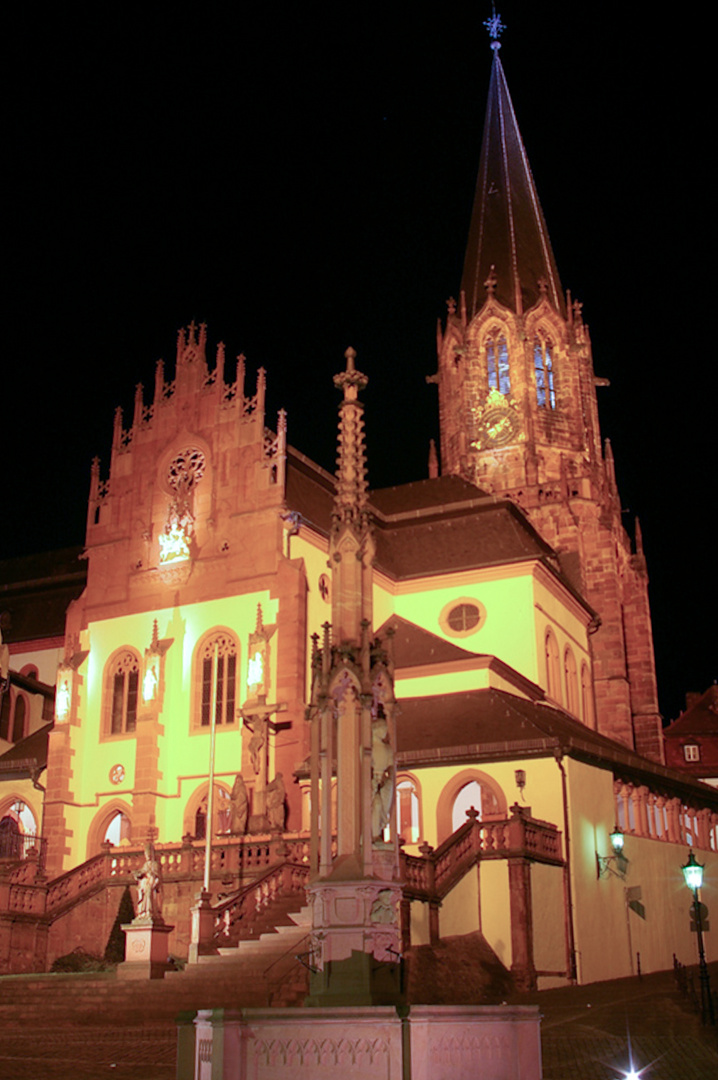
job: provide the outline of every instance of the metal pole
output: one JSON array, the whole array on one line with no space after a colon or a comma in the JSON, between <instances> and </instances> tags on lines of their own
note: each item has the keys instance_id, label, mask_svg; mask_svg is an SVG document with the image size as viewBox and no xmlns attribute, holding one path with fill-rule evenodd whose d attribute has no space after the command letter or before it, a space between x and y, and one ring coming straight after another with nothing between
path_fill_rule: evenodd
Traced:
<instances>
[{"instance_id":1,"label":"metal pole","mask_svg":"<svg viewBox=\"0 0 718 1080\"><path fill-rule=\"evenodd\" d=\"M694 901L694 914L697 932L699 956L699 976L701 991L701 1016L703 1024L709 1023L715 1026L715 1019L711 994L709 973L706 962L703 942L701 908L698 897L698 889L693 889Z\"/></svg>"},{"instance_id":2,"label":"metal pole","mask_svg":"<svg viewBox=\"0 0 718 1080\"><path fill-rule=\"evenodd\" d=\"M204 893L209 893L210 889L211 856L214 798L214 781L216 726L217 692L218 686L218 658L219 642L215 642L212 675L212 689L210 709L210 740L209 763L209 783L207 807L204 879L203 887Z\"/></svg>"}]
</instances>

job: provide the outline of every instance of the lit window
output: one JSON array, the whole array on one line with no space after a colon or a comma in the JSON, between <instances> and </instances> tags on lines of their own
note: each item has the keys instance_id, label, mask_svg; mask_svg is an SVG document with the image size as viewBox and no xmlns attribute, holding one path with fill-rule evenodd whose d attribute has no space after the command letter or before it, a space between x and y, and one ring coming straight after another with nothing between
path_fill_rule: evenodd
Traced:
<instances>
[{"instance_id":1,"label":"lit window","mask_svg":"<svg viewBox=\"0 0 718 1080\"><path fill-rule=\"evenodd\" d=\"M496 343L491 337L487 342L487 357L488 383L489 389L497 390L503 395L510 394L510 378L508 349L505 337L501 335Z\"/></svg>"},{"instance_id":2,"label":"lit window","mask_svg":"<svg viewBox=\"0 0 718 1080\"><path fill-rule=\"evenodd\" d=\"M408 777L399 780L396 791L397 830L399 836L403 838L405 842L410 844L418 842L420 834L419 813L419 799L414 781Z\"/></svg>"},{"instance_id":3,"label":"lit window","mask_svg":"<svg viewBox=\"0 0 718 1080\"><path fill-rule=\"evenodd\" d=\"M700 762L700 747L696 744L688 744L684 746L684 758L686 762Z\"/></svg>"},{"instance_id":4,"label":"lit window","mask_svg":"<svg viewBox=\"0 0 718 1080\"><path fill-rule=\"evenodd\" d=\"M543 407L549 407L555 410L556 402L554 383L553 360L552 352L554 348L548 339L543 340L537 336L534 345L534 360L537 396L538 406Z\"/></svg>"},{"instance_id":5,"label":"lit window","mask_svg":"<svg viewBox=\"0 0 718 1080\"><path fill-rule=\"evenodd\" d=\"M238 651L236 641L229 633L221 632L213 635L207 639L202 647L200 657L201 700L199 714L199 724L203 727L209 727L211 723L212 700L216 693L215 719L218 725L222 724L229 725L234 723L236 708L237 656Z\"/></svg>"},{"instance_id":6,"label":"lit window","mask_svg":"<svg viewBox=\"0 0 718 1080\"><path fill-rule=\"evenodd\" d=\"M500 818L501 811L496 795L487 784L482 784L474 779L462 787L455 798L452 809L452 830L455 831L467 822L466 812L473 807L478 813L478 820L482 821L488 818Z\"/></svg>"},{"instance_id":7,"label":"lit window","mask_svg":"<svg viewBox=\"0 0 718 1080\"><path fill-rule=\"evenodd\" d=\"M109 842L114 847L118 846L123 843L129 843L131 838L131 825L130 820L127 815L120 811L116 811L113 815L106 828L102 838L103 842Z\"/></svg>"},{"instance_id":8,"label":"lit window","mask_svg":"<svg viewBox=\"0 0 718 1080\"><path fill-rule=\"evenodd\" d=\"M109 666L106 687L106 694L109 707L109 718L106 729L110 735L132 734L136 731L140 662L138 655L128 650L118 655Z\"/></svg>"}]
</instances>

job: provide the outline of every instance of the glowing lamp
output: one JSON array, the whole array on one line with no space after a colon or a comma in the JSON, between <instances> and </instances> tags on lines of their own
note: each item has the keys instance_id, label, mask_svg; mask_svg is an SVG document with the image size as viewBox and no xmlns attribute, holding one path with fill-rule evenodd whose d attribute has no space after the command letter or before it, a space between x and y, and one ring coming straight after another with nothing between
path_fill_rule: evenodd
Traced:
<instances>
[{"instance_id":1,"label":"glowing lamp","mask_svg":"<svg viewBox=\"0 0 718 1080\"><path fill-rule=\"evenodd\" d=\"M625 839L624 835L621 829L616 825L610 835L610 840L614 853L617 855L621 854L623 850Z\"/></svg>"},{"instance_id":2,"label":"glowing lamp","mask_svg":"<svg viewBox=\"0 0 718 1080\"><path fill-rule=\"evenodd\" d=\"M696 860L692 850L690 850L687 863L682 867L682 871L686 886L694 892L701 888L703 880L704 865L699 864Z\"/></svg>"},{"instance_id":3,"label":"glowing lamp","mask_svg":"<svg viewBox=\"0 0 718 1080\"><path fill-rule=\"evenodd\" d=\"M147 666L143 680L143 700L146 702L154 701L157 695L158 683L159 682L155 665L151 664Z\"/></svg>"},{"instance_id":4,"label":"glowing lamp","mask_svg":"<svg viewBox=\"0 0 718 1080\"><path fill-rule=\"evenodd\" d=\"M56 695L55 708L56 719L61 722L67 720L70 712L71 698L70 688L66 677L60 683L57 689Z\"/></svg>"}]
</instances>

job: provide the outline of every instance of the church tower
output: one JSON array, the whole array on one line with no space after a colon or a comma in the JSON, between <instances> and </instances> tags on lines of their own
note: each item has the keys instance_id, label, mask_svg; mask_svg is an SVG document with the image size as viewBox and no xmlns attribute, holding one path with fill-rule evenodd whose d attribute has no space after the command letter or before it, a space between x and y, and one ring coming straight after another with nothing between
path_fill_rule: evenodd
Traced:
<instances>
[{"instance_id":1,"label":"church tower","mask_svg":"<svg viewBox=\"0 0 718 1080\"><path fill-rule=\"evenodd\" d=\"M594 375L590 338L579 304L563 293L546 226L499 55L502 24L496 14L488 22L493 60L478 178L458 307L450 300L446 326L437 336L442 472L465 477L486 492L512 498L559 554L564 571L597 612L593 649L597 729L655 760L662 761L661 719L658 710L646 570L637 522L635 552L623 527L610 444L602 450L595 386L607 383Z\"/></svg>"}]
</instances>

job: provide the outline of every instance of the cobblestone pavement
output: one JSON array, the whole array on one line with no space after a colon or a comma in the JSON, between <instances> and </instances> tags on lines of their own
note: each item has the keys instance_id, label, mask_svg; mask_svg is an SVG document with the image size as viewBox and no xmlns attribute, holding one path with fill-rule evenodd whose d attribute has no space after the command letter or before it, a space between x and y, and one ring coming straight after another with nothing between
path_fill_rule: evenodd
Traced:
<instances>
[{"instance_id":1,"label":"cobblestone pavement","mask_svg":"<svg viewBox=\"0 0 718 1080\"><path fill-rule=\"evenodd\" d=\"M39 1033L3 1031L0 1035L0 1080L121 1080L174 1080L176 1069L176 1027L165 1022L136 1028L110 1031L94 1025L74 1028L45 1028Z\"/></svg>"},{"instance_id":2,"label":"cobblestone pavement","mask_svg":"<svg viewBox=\"0 0 718 1080\"><path fill-rule=\"evenodd\" d=\"M713 1027L703 1027L688 1001L679 995L671 973L660 973L646 977L551 991L523 996L518 1000L539 1005L542 1015L542 1049L544 1080L622 1080L632 1067L645 1080L718 1080L718 1031ZM718 965L714 966L714 985L718 984Z\"/></svg>"}]
</instances>

